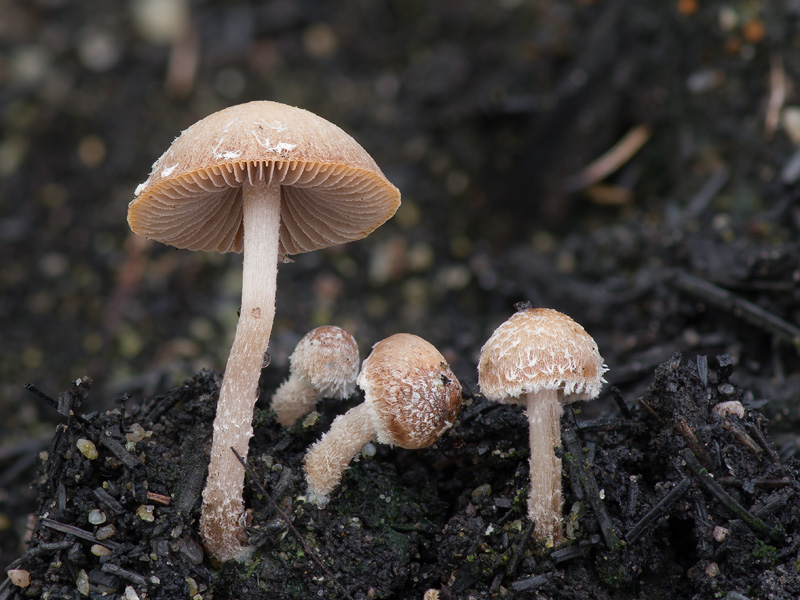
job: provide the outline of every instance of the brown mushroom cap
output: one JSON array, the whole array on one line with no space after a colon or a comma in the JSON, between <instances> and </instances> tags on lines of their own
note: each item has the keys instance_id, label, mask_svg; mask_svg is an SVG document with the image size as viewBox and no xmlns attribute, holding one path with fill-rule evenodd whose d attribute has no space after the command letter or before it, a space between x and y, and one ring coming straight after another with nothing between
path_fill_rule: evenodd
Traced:
<instances>
[{"instance_id":1,"label":"brown mushroom cap","mask_svg":"<svg viewBox=\"0 0 800 600\"><path fill-rule=\"evenodd\" d=\"M208 116L185 130L155 163L147 180L137 188L135 199L129 204L128 221L133 232L170 245L191 250L242 252L243 246L241 186L245 179L267 174L268 181L282 185L280 248L281 256L306 252L365 237L394 214L400 202L400 193L385 177L374 161L354 139L335 125L305 110L269 101L255 101L225 109Z\"/></svg>"},{"instance_id":2,"label":"brown mushroom cap","mask_svg":"<svg viewBox=\"0 0 800 600\"><path fill-rule=\"evenodd\" d=\"M371 353L363 363L357 383L365 391L365 403L371 406L379 442L411 449L423 448L432 444L453 424L461 406L461 386L442 355L431 344L415 335L402 333L393 335L375 344Z\"/></svg>"},{"instance_id":3,"label":"brown mushroom cap","mask_svg":"<svg viewBox=\"0 0 800 600\"><path fill-rule=\"evenodd\" d=\"M563 404L596 398L604 381L602 376L607 370L596 343L583 327L563 313L548 308L530 308L516 313L497 328L482 348L478 367L480 391L491 401L525 404L524 395L547 389L563 390Z\"/></svg>"},{"instance_id":4,"label":"brown mushroom cap","mask_svg":"<svg viewBox=\"0 0 800 600\"><path fill-rule=\"evenodd\" d=\"M354 393L356 380L359 370L359 353L357 343L351 334L336 326L322 326L308 332L298 343L289 359L292 371L306 380L323 396L340 399L346 398Z\"/></svg>"}]
</instances>

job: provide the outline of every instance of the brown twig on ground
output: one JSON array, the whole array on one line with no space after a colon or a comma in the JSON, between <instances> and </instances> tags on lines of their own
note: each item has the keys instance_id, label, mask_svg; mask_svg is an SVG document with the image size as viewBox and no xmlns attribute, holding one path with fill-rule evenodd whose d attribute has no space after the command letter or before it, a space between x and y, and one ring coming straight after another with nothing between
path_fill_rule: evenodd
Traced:
<instances>
[{"instance_id":1,"label":"brown twig on ground","mask_svg":"<svg viewBox=\"0 0 800 600\"><path fill-rule=\"evenodd\" d=\"M578 173L566 179L564 183L564 189L568 192L575 192L603 180L607 176L614 172L631 159L651 137L652 133L651 127L647 125L637 125L631 129L612 147Z\"/></svg>"},{"instance_id":2,"label":"brown twig on ground","mask_svg":"<svg viewBox=\"0 0 800 600\"><path fill-rule=\"evenodd\" d=\"M147 490L146 496L147 500L163 506L169 506L171 503L171 497L153 492Z\"/></svg>"},{"instance_id":3,"label":"brown twig on ground","mask_svg":"<svg viewBox=\"0 0 800 600\"><path fill-rule=\"evenodd\" d=\"M737 441L756 456L760 457L765 451L757 444L755 440L742 429L739 425L728 418L723 418L723 428L732 433Z\"/></svg>"},{"instance_id":4,"label":"brown twig on ground","mask_svg":"<svg viewBox=\"0 0 800 600\"><path fill-rule=\"evenodd\" d=\"M711 460L700 443L693 431L684 418L678 417L674 423L674 427L679 434L681 436L697 458L707 467L711 464Z\"/></svg>"},{"instance_id":5,"label":"brown twig on ground","mask_svg":"<svg viewBox=\"0 0 800 600\"><path fill-rule=\"evenodd\" d=\"M786 78L782 57L776 53L770 56L770 89L765 118L765 134L768 140L773 136L780 122L781 111L785 103L787 87Z\"/></svg>"},{"instance_id":6,"label":"brown twig on ground","mask_svg":"<svg viewBox=\"0 0 800 600\"><path fill-rule=\"evenodd\" d=\"M325 565L317 555L308 545L298 530L296 529L287 513L280 508L253 471L249 465L232 446L230 449L241 464L250 477L250 481L257 487L259 492L264 496L277 512L282 516L288 527L300 542L304 550L342 592L349 600L354 600L347 590L338 580L335 576Z\"/></svg>"}]
</instances>

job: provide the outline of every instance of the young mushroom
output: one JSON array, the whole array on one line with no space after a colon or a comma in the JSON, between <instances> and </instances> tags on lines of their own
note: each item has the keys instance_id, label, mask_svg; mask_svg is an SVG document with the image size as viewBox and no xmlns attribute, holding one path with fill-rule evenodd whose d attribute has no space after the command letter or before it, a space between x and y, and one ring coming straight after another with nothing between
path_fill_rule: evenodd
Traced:
<instances>
[{"instance_id":1,"label":"young mushroom","mask_svg":"<svg viewBox=\"0 0 800 600\"><path fill-rule=\"evenodd\" d=\"M531 488L528 501L528 517L535 522L534 534L541 540L551 539L556 544L563 540L562 522L561 460L553 449L561 445L560 420L564 405L581 400L592 400L598 396L607 370L595 342L581 326L563 313L553 310L522 305L518 311L497 328L481 350L478 369L480 390L490 401L525 405L529 422Z\"/></svg>"},{"instance_id":2,"label":"young mushroom","mask_svg":"<svg viewBox=\"0 0 800 600\"><path fill-rule=\"evenodd\" d=\"M372 440L409 449L417 449L430 446L453 425L461 405L461 386L443 357L430 343L415 335L402 333L393 335L377 343L363 364L356 383L364 392L365 401L334 420L329 431L307 451L304 463L308 488L308 500L321 507L327 504L330 494L340 482L345 470L362 447Z\"/></svg>"},{"instance_id":3,"label":"young mushroom","mask_svg":"<svg viewBox=\"0 0 800 600\"><path fill-rule=\"evenodd\" d=\"M354 394L359 368L359 351L355 339L347 331L335 326L323 326L311 330L299 341L290 357L290 375L278 388L273 395L271 407L276 414L276 419L281 425L289 426L313 410L317 402L322 398L344 399Z\"/></svg>"},{"instance_id":4,"label":"young mushroom","mask_svg":"<svg viewBox=\"0 0 800 600\"><path fill-rule=\"evenodd\" d=\"M246 459L260 374L270 336L274 314L278 262L289 256L365 237L394 214L400 202L399 192L385 177L371 157L344 131L310 112L274 102L258 101L226 108L203 119L185 130L155 163L147 180L136 189L134 200L129 204L128 221L132 231L169 245L194 250L244 253L241 310L217 405L208 477L204 491L200 527L206 549L220 561L247 556L245 532L240 518L244 512L243 499L244 469L231 451L231 446Z\"/></svg>"}]
</instances>

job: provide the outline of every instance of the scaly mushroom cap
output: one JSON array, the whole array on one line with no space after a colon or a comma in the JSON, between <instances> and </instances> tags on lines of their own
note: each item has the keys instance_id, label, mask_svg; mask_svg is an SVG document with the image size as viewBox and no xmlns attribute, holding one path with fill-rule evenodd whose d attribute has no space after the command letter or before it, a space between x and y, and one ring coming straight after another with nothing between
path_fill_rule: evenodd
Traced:
<instances>
[{"instance_id":1,"label":"scaly mushroom cap","mask_svg":"<svg viewBox=\"0 0 800 600\"><path fill-rule=\"evenodd\" d=\"M411 449L423 448L432 444L453 424L461 406L461 386L442 355L431 344L415 335L402 333L393 335L375 344L370 355L363 363L357 382L365 394L365 402L371 406L379 442Z\"/></svg>"},{"instance_id":2,"label":"scaly mushroom cap","mask_svg":"<svg viewBox=\"0 0 800 600\"><path fill-rule=\"evenodd\" d=\"M306 252L365 237L394 214L400 203L400 192L388 181L374 161L354 139L336 126L306 110L268 101L256 101L227 108L208 116L185 130L155 163L147 180L138 187L128 210L128 222L134 232L169 245L192 250L241 252L243 248L241 186L246 177L254 180L264 174L266 181L282 185L280 248L281 256Z\"/></svg>"},{"instance_id":3,"label":"scaly mushroom cap","mask_svg":"<svg viewBox=\"0 0 800 600\"><path fill-rule=\"evenodd\" d=\"M478 368L480 390L490 401L525 404L524 395L547 389L563 390L563 403L596 398L604 381L602 376L607 370L596 343L583 327L563 313L548 308L530 308L516 313L497 328L482 348Z\"/></svg>"},{"instance_id":4,"label":"scaly mushroom cap","mask_svg":"<svg viewBox=\"0 0 800 600\"><path fill-rule=\"evenodd\" d=\"M298 343L289 359L292 371L308 381L322 396L339 399L347 398L354 393L359 369L359 352L357 344L352 335L337 326L322 326L308 332Z\"/></svg>"}]
</instances>

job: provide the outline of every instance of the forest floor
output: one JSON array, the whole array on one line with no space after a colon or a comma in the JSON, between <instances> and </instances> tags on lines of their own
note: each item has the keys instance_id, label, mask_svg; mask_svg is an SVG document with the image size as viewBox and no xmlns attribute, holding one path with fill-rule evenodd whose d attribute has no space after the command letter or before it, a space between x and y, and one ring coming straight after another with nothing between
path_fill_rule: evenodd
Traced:
<instances>
[{"instance_id":1,"label":"forest floor","mask_svg":"<svg viewBox=\"0 0 800 600\"><path fill-rule=\"evenodd\" d=\"M164 2L151 23L146 0L97 6L50 1L0 6L0 228L7 254L0 268L0 423L0 563L31 574L29 587L0 583L0 598L178 598L419 598L432 589L442 598L797 598L800 594L800 484L798 480L800 373L800 97L794 83L800 75L799 4L795 1L534 0L355 3L278 0L260 5L191 4ZM250 451L246 499L252 560L216 567L202 551L197 524L218 386L235 325L241 281L239 256L191 253L138 239L127 230L125 208L153 162L183 129L216 109L253 99L270 99L308 108L344 128L365 147L404 196L396 216L365 240L306 255L280 267L276 321ZM354 333L364 358L375 341L401 331L419 334L441 350L466 390L457 424L432 448L413 451L380 446L356 461L324 510L304 502L303 454L339 414L362 399L321 403L316 418L282 429L268 409L271 395L288 372L288 356L305 331L330 322ZM568 409L561 422L567 544L552 549L533 540L526 516L528 424L521 410L490 403L478 393L476 366L481 345L522 300L568 313L594 337L610 370L600 399ZM719 415L716 404L740 401L744 416ZM91 440L99 455L91 460L78 450L78 440Z\"/></svg>"}]
</instances>

